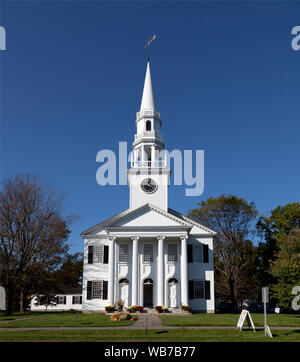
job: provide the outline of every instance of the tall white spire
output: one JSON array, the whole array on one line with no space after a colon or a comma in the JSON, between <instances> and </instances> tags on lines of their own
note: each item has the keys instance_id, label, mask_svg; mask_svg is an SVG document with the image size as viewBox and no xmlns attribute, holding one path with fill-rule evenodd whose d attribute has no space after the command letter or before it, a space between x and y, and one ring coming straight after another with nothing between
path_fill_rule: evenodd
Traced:
<instances>
[{"instance_id":1,"label":"tall white spire","mask_svg":"<svg viewBox=\"0 0 300 362\"><path fill-rule=\"evenodd\" d=\"M145 110L149 110L156 111L155 101L152 83L150 67L150 61L148 60L146 73L142 98L141 104L140 111Z\"/></svg>"}]
</instances>

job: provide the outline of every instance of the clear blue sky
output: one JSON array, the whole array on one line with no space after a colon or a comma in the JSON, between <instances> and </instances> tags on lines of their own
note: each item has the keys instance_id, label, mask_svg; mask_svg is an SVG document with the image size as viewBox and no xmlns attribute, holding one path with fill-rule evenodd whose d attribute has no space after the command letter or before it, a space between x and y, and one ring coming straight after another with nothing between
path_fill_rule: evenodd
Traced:
<instances>
[{"instance_id":1,"label":"clear blue sky","mask_svg":"<svg viewBox=\"0 0 300 362\"><path fill-rule=\"evenodd\" d=\"M152 46L151 67L157 104L163 120L163 136L167 149L205 149L205 191L201 197L185 197L184 187L171 186L169 192L169 206L183 213L195 207L198 202L211 196L216 197L222 194L234 194L255 202L260 213L267 213L277 206L300 200L299 138L300 134L300 51L296 52L291 49L291 29L300 23L300 2L224 2L149 2L51 1L15 2L1 2L0 24L7 29L7 50L1 53L1 179L23 172L37 173L59 191L67 193L64 214L77 214L81 218L72 227L70 242L73 251L82 251L83 245L80 232L120 211L128 208L129 194L127 186L114 186L100 187L96 182L96 153L102 149L118 150L118 141L132 142L135 131L135 112L139 111L146 66L145 41L148 34L158 34Z\"/></svg>"}]
</instances>

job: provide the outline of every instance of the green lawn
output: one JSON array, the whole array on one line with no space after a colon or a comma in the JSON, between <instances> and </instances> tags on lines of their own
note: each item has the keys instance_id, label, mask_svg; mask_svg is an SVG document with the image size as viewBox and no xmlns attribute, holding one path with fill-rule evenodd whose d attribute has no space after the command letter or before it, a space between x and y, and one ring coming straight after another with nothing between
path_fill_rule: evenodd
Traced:
<instances>
[{"instance_id":1,"label":"green lawn","mask_svg":"<svg viewBox=\"0 0 300 362\"><path fill-rule=\"evenodd\" d=\"M18 342L22 341L27 342L47 341L56 342L56 341L69 342L81 341L84 342L123 341L135 341L150 342L154 341L163 342L274 342L293 342L300 341L300 330L280 330L272 331L275 338L265 337L263 331L254 332L250 330L245 330L241 332L234 330L185 330L181 329L171 330L148 330L148 334L143 330L116 330L79 330L61 331L53 330L49 331L45 330L41 331L0 331L0 342Z\"/></svg>"},{"instance_id":2,"label":"green lawn","mask_svg":"<svg viewBox=\"0 0 300 362\"><path fill-rule=\"evenodd\" d=\"M20 318L24 318L38 316L45 314L45 312L27 312L25 313L15 313L9 316L2 313L0 315L0 322L3 321L15 320Z\"/></svg>"},{"instance_id":3,"label":"green lawn","mask_svg":"<svg viewBox=\"0 0 300 362\"><path fill-rule=\"evenodd\" d=\"M75 317L76 313L67 313L63 312L59 313L54 313L45 314L38 318L34 318L26 320L17 320L13 322L5 323L0 323L1 327L9 328L30 327L108 327L129 326L133 324L133 321L119 321L115 322L110 320L110 316L103 313L96 313L90 314L78 313L76 320ZM133 318L137 319L137 316L133 316Z\"/></svg>"},{"instance_id":4,"label":"green lawn","mask_svg":"<svg viewBox=\"0 0 300 362\"><path fill-rule=\"evenodd\" d=\"M238 314L202 314L180 315L178 316L170 314L168 315L160 315L161 320L165 326L236 326L240 315ZM267 314L267 323L270 327L281 326L296 327L300 327L300 314L296 315L290 314ZM264 326L264 315L260 313L250 313L255 326ZM248 324L245 322L245 326Z\"/></svg>"}]
</instances>

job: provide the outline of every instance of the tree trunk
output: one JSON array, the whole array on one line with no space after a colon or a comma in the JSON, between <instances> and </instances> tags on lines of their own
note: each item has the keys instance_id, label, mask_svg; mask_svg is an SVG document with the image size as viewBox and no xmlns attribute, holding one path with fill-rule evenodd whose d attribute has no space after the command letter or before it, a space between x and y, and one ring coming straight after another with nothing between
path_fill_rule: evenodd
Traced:
<instances>
[{"instance_id":1,"label":"tree trunk","mask_svg":"<svg viewBox=\"0 0 300 362\"><path fill-rule=\"evenodd\" d=\"M7 294L6 295L6 315L11 315L13 311L13 294L10 290L6 289Z\"/></svg>"},{"instance_id":2,"label":"tree trunk","mask_svg":"<svg viewBox=\"0 0 300 362\"><path fill-rule=\"evenodd\" d=\"M237 301L235 297L234 288L234 281L232 280L229 281L230 293L230 298L232 306L233 312L236 312L237 310Z\"/></svg>"},{"instance_id":3,"label":"tree trunk","mask_svg":"<svg viewBox=\"0 0 300 362\"><path fill-rule=\"evenodd\" d=\"M20 313L24 313L24 295L23 288L21 288L20 302L19 311Z\"/></svg>"}]
</instances>

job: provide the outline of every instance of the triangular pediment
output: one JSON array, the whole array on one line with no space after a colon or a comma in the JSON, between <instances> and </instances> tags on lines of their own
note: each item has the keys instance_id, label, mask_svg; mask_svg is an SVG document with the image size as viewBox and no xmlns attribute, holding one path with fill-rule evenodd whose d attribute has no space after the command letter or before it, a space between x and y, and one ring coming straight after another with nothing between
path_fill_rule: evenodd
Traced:
<instances>
[{"instance_id":1,"label":"triangular pediment","mask_svg":"<svg viewBox=\"0 0 300 362\"><path fill-rule=\"evenodd\" d=\"M183 228L195 234L215 234L213 231L190 219L171 209L167 212L157 207L150 204L146 204L134 210L128 209L96 225L81 233L81 236L94 236L103 234L103 235L107 234L109 230L121 228L129 229L152 228L162 228L173 229Z\"/></svg>"},{"instance_id":2,"label":"triangular pediment","mask_svg":"<svg viewBox=\"0 0 300 362\"><path fill-rule=\"evenodd\" d=\"M149 204L147 204L139 208L134 210L128 214L115 221L110 225L108 227L162 227L184 227L191 228L190 224L180 219L175 216L168 213Z\"/></svg>"}]
</instances>

